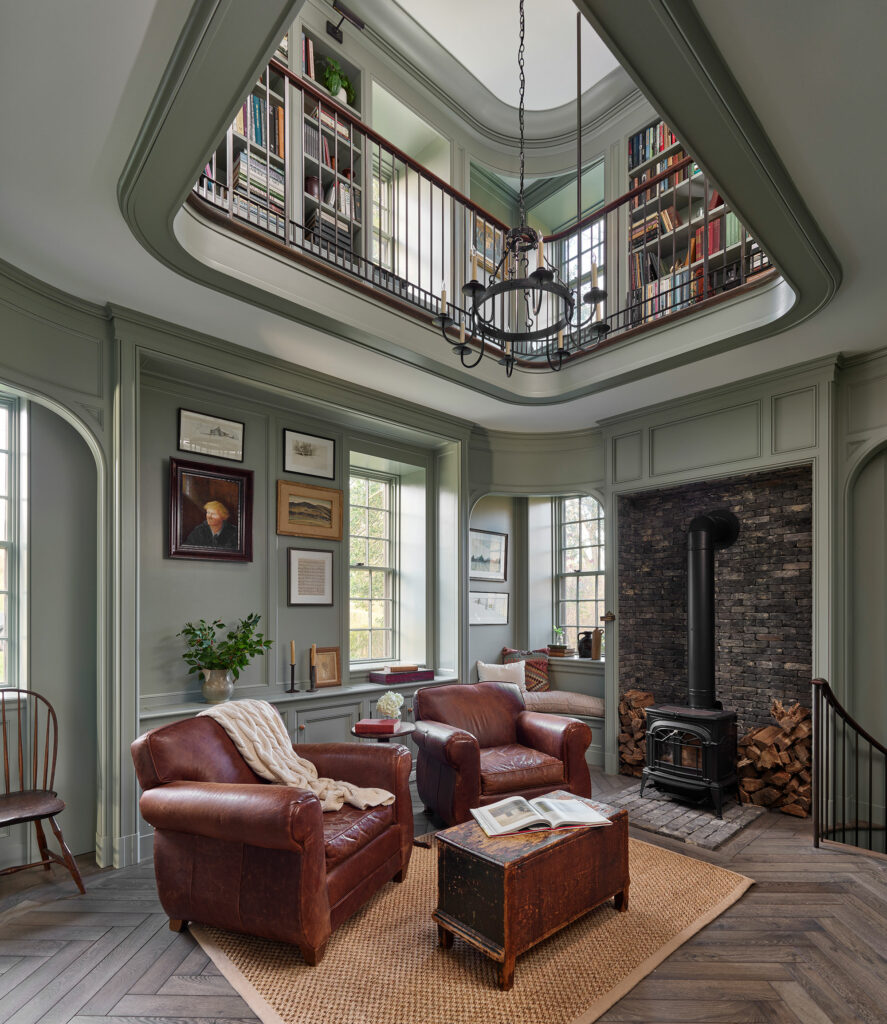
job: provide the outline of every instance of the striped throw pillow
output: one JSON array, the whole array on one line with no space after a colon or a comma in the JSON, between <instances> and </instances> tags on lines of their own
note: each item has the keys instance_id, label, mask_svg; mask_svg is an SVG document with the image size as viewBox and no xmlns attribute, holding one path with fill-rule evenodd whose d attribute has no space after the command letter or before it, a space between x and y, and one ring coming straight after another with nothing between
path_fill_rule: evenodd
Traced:
<instances>
[{"instance_id":1,"label":"striped throw pillow","mask_svg":"<svg viewBox=\"0 0 887 1024\"><path fill-rule=\"evenodd\" d=\"M548 657L546 652L537 650L527 651L503 647L501 658L503 664L509 664L520 661L525 662L524 671L526 689L532 691L549 691Z\"/></svg>"}]
</instances>

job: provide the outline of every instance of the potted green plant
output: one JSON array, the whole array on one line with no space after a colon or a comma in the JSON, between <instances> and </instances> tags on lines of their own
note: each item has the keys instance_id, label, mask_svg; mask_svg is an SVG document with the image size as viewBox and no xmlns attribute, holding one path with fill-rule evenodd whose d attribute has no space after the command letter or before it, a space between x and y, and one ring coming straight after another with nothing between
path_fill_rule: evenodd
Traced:
<instances>
[{"instance_id":1,"label":"potted green plant","mask_svg":"<svg viewBox=\"0 0 887 1024\"><path fill-rule=\"evenodd\" d=\"M323 85L335 98L346 101L349 105L353 106L356 98L355 90L350 81L342 69L338 61L332 58L326 57L321 72L321 80Z\"/></svg>"},{"instance_id":2,"label":"potted green plant","mask_svg":"<svg viewBox=\"0 0 887 1024\"><path fill-rule=\"evenodd\" d=\"M549 652L563 654L567 649L564 640L565 635L563 627L555 626L552 628L553 640L548 646Z\"/></svg>"},{"instance_id":3,"label":"potted green plant","mask_svg":"<svg viewBox=\"0 0 887 1024\"><path fill-rule=\"evenodd\" d=\"M209 623L202 619L198 623L187 622L178 636L184 638L187 646L182 656L190 668L190 672L202 672L204 676L202 691L204 697L211 705L229 700L233 692L234 682L253 657L265 654L266 649L272 646L273 641L266 640L258 628L261 617L259 613L252 613L241 620L222 637L217 636L217 631L226 629L225 625L220 619Z\"/></svg>"}]
</instances>

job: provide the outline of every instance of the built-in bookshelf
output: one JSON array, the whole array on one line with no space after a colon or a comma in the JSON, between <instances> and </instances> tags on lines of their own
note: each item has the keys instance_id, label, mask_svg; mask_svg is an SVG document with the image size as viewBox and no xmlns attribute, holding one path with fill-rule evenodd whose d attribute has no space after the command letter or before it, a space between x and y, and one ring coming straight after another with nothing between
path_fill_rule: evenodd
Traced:
<instances>
[{"instance_id":1,"label":"built-in bookshelf","mask_svg":"<svg viewBox=\"0 0 887 1024\"><path fill-rule=\"evenodd\" d=\"M301 157L302 185L302 221L306 242L316 245L323 255L346 259L355 254L363 255L362 235L365 211L363 197L364 137L359 128L363 76L359 68L343 56L328 40L304 27L301 36L300 68L302 76L314 89L302 93ZM324 69L332 60L347 80L348 87L334 97L324 85Z\"/></svg>"},{"instance_id":2,"label":"built-in bookshelf","mask_svg":"<svg viewBox=\"0 0 887 1024\"><path fill-rule=\"evenodd\" d=\"M767 261L718 190L686 152L679 140L663 121L653 122L628 138L628 187L631 192L664 173L665 177L639 192L629 203L628 272L629 291L627 301L631 323L639 323L679 310L701 299L734 286L755 271L756 261L762 269ZM673 165L677 169L671 174L666 173Z\"/></svg>"},{"instance_id":3,"label":"built-in bookshelf","mask_svg":"<svg viewBox=\"0 0 887 1024\"><path fill-rule=\"evenodd\" d=\"M284 76L269 65L263 72L241 105L223 141L205 167L200 183L201 195L220 206L227 207L232 214L281 237L286 237L287 201L286 177L289 140L289 93ZM287 64L290 39L284 35L275 52L275 60Z\"/></svg>"}]
</instances>

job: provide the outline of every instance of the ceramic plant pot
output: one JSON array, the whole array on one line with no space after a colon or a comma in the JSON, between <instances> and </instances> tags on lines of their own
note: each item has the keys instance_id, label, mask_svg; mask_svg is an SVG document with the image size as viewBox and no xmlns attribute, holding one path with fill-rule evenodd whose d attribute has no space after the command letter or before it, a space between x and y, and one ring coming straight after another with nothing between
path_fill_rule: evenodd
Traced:
<instances>
[{"instance_id":1,"label":"ceramic plant pot","mask_svg":"<svg viewBox=\"0 0 887 1024\"><path fill-rule=\"evenodd\" d=\"M231 698L234 688L234 678L231 670L219 669L202 669L204 680L202 691L204 699L211 704L219 704L227 701Z\"/></svg>"}]
</instances>

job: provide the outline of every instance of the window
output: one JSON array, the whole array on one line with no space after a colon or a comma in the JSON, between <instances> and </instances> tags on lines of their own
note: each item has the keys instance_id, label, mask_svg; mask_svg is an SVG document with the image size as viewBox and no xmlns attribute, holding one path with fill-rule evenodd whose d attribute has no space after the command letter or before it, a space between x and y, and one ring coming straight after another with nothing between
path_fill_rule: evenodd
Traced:
<instances>
[{"instance_id":1,"label":"window","mask_svg":"<svg viewBox=\"0 0 887 1024\"><path fill-rule=\"evenodd\" d=\"M604 610L604 512L599 502L589 496L575 496L556 499L555 508L555 622L565 630L565 643L573 647L577 645L579 633L599 627Z\"/></svg>"},{"instance_id":2,"label":"window","mask_svg":"<svg viewBox=\"0 0 887 1024\"><path fill-rule=\"evenodd\" d=\"M18 562L20 553L19 538L19 461L17 454L19 433L24 431L24 421L19 425L19 404L14 400L0 398L0 686L17 685L16 631L17 615L17 581L20 577Z\"/></svg>"},{"instance_id":3,"label":"window","mask_svg":"<svg viewBox=\"0 0 887 1024\"><path fill-rule=\"evenodd\" d=\"M577 235L571 235L563 244L562 277L577 299L571 324L575 325L589 316L590 308L582 301L582 297L595 285L606 291L605 268L605 220L601 219L584 229ZM599 309L600 317L596 315L595 320L606 316L605 302L601 302ZM583 337L582 344L591 339Z\"/></svg>"},{"instance_id":4,"label":"window","mask_svg":"<svg viewBox=\"0 0 887 1024\"><path fill-rule=\"evenodd\" d=\"M372 202L372 261L382 267L393 270L393 190L394 160L393 155L383 153L377 147L373 153Z\"/></svg>"},{"instance_id":5,"label":"window","mask_svg":"<svg viewBox=\"0 0 887 1024\"><path fill-rule=\"evenodd\" d=\"M395 478L352 471L350 479L350 574L349 647L351 664L396 658L395 629L396 553L394 541Z\"/></svg>"}]
</instances>

